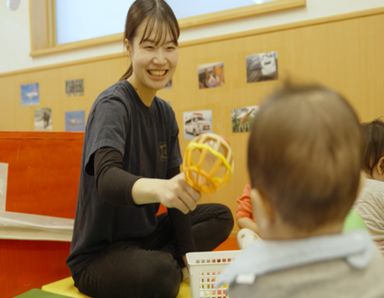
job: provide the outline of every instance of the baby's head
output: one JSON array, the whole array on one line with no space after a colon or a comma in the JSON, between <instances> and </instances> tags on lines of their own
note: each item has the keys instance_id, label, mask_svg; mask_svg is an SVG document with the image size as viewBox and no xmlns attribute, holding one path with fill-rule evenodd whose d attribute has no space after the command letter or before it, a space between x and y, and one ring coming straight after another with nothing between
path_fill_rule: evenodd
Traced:
<instances>
[{"instance_id":1,"label":"baby's head","mask_svg":"<svg viewBox=\"0 0 384 298\"><path fill-rule=\"evenodd\" d=\"M362 165L362 136L358 117L353 109L341 95L320 85L287 85L269 96L261 106L254 120L248 143L248 169L253 190L252 195L255 217L260 228L268 232L273 229L275 224L306 235L322 230L326 231L329 226L341 228L345 218L356 198L358 190ZM260 235L266 238L272 238L276 236Z\"/></svg>"},{"instance_id":2,"label":"baby's head","mask_svg":"<svg viewBox=\"0 0 384 298\"><path fill-rule=\"evenodd\" d=\"M377 119L373 121L368 123L363 123L362 125L364 144L364 161L363 168L366 174L371 178L378 180L384 180L384 121Z\"/></svg>"}]
</instances>

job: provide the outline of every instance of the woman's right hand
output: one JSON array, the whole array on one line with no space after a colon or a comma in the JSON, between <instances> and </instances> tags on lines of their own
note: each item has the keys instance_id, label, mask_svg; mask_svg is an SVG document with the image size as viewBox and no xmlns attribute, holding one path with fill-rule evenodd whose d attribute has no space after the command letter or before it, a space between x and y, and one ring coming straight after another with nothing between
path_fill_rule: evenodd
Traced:
<instances>
[{"instance_id":1,"label":"woman's right hand","mask_svg":"<svg viewBox=\"0 0 384 298\"><path fill-rule=\"evenodd\" d=\"M139 205L157 202L162 204L168 208L175 208L186 214L194 210L200 197L200 193L193 188L186 182L184 174L181 173L168 180L164 179L156 179L142 178L136 181L132 189L132 195L135 203Z\"/></svg>"},{"instance_id":2,"label":"woman's right hand","mask_svg":"<svg viewBox=\"0 0 384 298\"><path fill-rule=\"evenodd\" d=\"M194 189L186 182L184 174L181 173L168 180L161 180L162 184L159 188L159 195L158 193L159 202L168 208L176 208L185 214L186 214L195 209L198 201L200 197L200 193Z\"/></svg>"}]
</instances>

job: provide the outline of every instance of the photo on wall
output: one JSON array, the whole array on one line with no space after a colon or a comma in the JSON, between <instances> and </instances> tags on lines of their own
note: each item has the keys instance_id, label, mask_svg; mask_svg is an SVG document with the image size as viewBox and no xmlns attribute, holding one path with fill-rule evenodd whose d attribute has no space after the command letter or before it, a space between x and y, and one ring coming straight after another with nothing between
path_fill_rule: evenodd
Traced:
<instances>
[{"instance_id":1,"label":"photo on wall","mask_svg":"<svg viewBox=\"0 0 384 298\"><path fill-rule=\"evenodd\" d=\"M192 111L183 113L184 135L184 139L190 140L199 135L203 133L210 132L212 131L212 110L201 110L199 111Z\"/></svg>"},{"instance_id":2,"label":"photo on wall","mask_svg":"<svg viewBox=\"0 0 384 298\"><path fill-rule=\"evenodd\" d=\"M36 109L34 115L34 129L40 131L47 131L52 130L52 109L50 108L39 108L41 109Z\"/></svg>"},{"instance_id":3,"label":"photo on wall","mask_svg":"<svg viewBox=\"0 0 384 298\"><path fill-rule=\"evenodd\" d=\"M214 63L202 65L201 64L198 68L198 78L199 88L201 89L208 88L212 88L219 87L224 85L224 63L222 62L216 62L218 63Z\"/></svg>"},{"instance_id":4,"label":"photo on wall","mask_svg":"<svg viewBox=\"0 0 384 298\"><path fill-rule=\"evenodd\" d=\"M84 80L82 79L76 79L74 80L66 80L65 85L65 91L67 96L83 96L84 94Z\"/></svg>"},{"instance_id":5,"label":"photo on wall","mask_svg":"<svg viewBox=\"0 0 384 298\"><path fill-rule=\"evenodd\" d=\"M0 213L5 211L6 209L6 199L7 190L8 170L8 165L9 164L0 162Z\"/></svg>"},{"instance_id":6,"label":"photo on wall","mask_svg":"<svg viewBox=\"0 0 384 298\"><path fill-rule=\"evenodd\" d=\"M21 98L21 104L24 105L35 105L39 104L40 100L39 89L39 83L35 82L37 83L23 84L20 86Z\"/></svg>"},{"instance_id":7,"label":"photo on wall","mask_svg":"<svg viewBox=\"0 0 384 298\"><path fill-rule=\"evenodd\" d=\"M65 131L72 132L84 131L85 129L85 111L83 110L79 110L77 111L69 111L65 112Z\"/></svg>"},{"instance_id":8,"label":"photo on wall","mask_svg":"<svg viewBox=\"0 0 384 298\"><path fill-rule=\"evenodd\" d=\"M247 83L250 83L271 80L276 80L278 77L278 70L277 51L272 51L270 52L253 54L246 57L246 65L247 79Z\"/></svg>"},{"instance_id":9,"label":"photo on wall","mask_svg":"<svg viewBox=\"0 0 384 298\"><path fill-rule=\"evenodd\" d=\"M250 129L254 118L259 107L257 106L246 106L248 107L237 108L239 109L234 109L232 112L232 132L237 133L245 132L249 132Z\"/></svg>"}]
</instances>

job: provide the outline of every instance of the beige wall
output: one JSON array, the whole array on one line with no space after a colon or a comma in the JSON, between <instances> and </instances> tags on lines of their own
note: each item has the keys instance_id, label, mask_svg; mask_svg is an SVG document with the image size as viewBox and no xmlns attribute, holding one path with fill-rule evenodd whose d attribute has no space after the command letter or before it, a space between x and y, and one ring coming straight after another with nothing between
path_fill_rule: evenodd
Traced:
<instances>
[{"instance_id":1,"label":"beige wall","mask_svg":"<svg viewBox=\"0 0 384 298\"><path fill-rule=\"evenodd\" d=\"M30 56L30 32L29 17L30 3L41 2L46 0L22 0L17 11L12 11L6 8L5 1L0 1L0 34L1 38L0 57L0 73L66 62L93 57L98 57L102 55L118 54L123 52L123 46L121 41L80 49L47 55L34 58ZM180 38L181 42L201 39L221 35L224 33L233 33L246 31L250 29L268 28L274 26L300 21L309 20L326 16L331 16L370 9L384 7L384 0L306 0L306 7L295 9L284 10L277 13L269 13L230 21L214 23L206 26L194 27L182 30ZM281 0L283 3L287 0Z\"/></svg>"},{"instance_id":2,"label":"beige wall","mask_svg":"<svg viewBox=\"0 0 384 298\"><path fill-rule=\"evenodd\" d=\"M179 65L173 80L173 88L159 92L160 96L170 101L175 110L182 133L182 115L184 111L201 110L207 109L212 110L213 122L213 131L226 137L232 144L236 167L234 177L226 187L213 195L203 197L205 201L222 201L235 210L235 199L241 192L247 177L245 166L245 153L247 134L235 134L231 132L231 113L234 108L258 104L264 95L281 82L283 78L289 77L301 80L318 81L336 89L345 95L356 109L363 121L384 115L384 85L382 71L384 67L384 35L381 30L384 26L384 8L369 11L288 25L208 39L197 42L184 43L181 47ZM110 56L27 71L17 72L0 76L1 103L0 107L0 130L33 130L34 108L51 107L53 111L53 130L64 130L64 111L84 109L88 112L93 101L99 92L118 79L127 66L127 58L121 55ZM245 55L268 51L278 51L279 80L250 84L246 84ZM197 76L197 65L224 61L225 83L223 87L208 89L198 89ZM20 105L20 83L39 82L41 101L39 106L26 107ZM68 98L65 94L65 79L85 78L85 93L83 97ZM182 149L188 143L181 138Z\"/></svg>"}]
</instances>

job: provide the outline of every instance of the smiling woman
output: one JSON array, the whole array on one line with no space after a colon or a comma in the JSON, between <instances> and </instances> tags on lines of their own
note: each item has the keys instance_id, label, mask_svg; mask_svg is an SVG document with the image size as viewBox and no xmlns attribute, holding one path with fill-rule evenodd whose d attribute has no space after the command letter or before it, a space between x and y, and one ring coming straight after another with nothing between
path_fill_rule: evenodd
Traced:
<instances>
[{"instance_id":1,"label":"smiling woman","mask_svg":"<svg viewBox=\"0 0 384 298\"><path fill-rule=\"evenodd\" d=\"M124 13L133 2L124 0L98 1L86 0L82 1L70 0L47 0L43 1L30 1L31 38L31 56L36 56L114 42L121 41L121 29L124 23ZM237 1L227 0L215 0L207 1L203 0L189 1L169 0L168 2L173 9L182 29L242 18L287 9L304 6L306 0L241 0Z\"/></svg>"},{"instance_id":2,"label":"smiling woman","mask_svg":"<svg viewBox=\"0 0 384 298\"><path fill-rule=\"evenodd\" d=\"M159 90L165 87L175 71L178 55L178 40L180 32L177 18L165 0L136 0L129 8L126 20L124 39L132 64L120 80L102 92L95 100L89 114L85 132L78 200L71 251L67 261L76 285L80 291L92 297L176 297L182 278L182 270L186 271L185 252L212 250L227 238L233 227L233 220L229 208L221 204L197 204L201 194L189 184L180 169L182 159L178 138L179 131L174 111L168 103L156 95ZM157 212L161 203L168 211L158 216Z\"/></svg>"}]
</instances>

